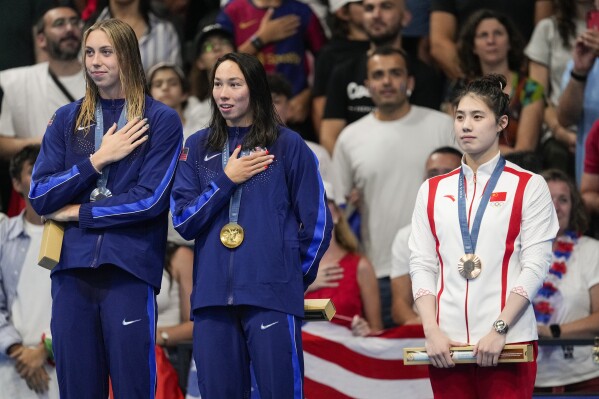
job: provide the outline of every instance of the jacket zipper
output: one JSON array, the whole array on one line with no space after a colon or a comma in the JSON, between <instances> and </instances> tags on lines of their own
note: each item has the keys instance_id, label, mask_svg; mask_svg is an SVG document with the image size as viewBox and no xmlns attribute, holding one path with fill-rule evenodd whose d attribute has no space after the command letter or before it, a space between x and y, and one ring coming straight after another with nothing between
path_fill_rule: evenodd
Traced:
<instances>
[{"instance_id":1,"label":"jacket zipper","mask_svg":"<svg viewBox=\"0 0 599 399\"><path fill-rule=\"evenodd\" d=\"M100 250L101 245L103 238L103 233L99 235L96 243L96 247L94 253L94 257L90 266L90 267L94 268L98 266L97 264Z\"/></svg>"}]
</instances>

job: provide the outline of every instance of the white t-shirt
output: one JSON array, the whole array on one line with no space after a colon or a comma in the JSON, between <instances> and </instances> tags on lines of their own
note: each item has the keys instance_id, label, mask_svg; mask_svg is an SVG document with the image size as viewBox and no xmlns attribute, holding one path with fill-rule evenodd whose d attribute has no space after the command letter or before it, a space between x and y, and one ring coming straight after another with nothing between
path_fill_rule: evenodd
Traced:
<instances>
[{"instance_id":1,"label":"white t-shirt","mask_svg":"<svg viewBox=\"0 0 599 399\"><path fill-rule=\"evenodd\" d=\"M577 36L586 29L585 22L581 20L575 20L576 28L576 35L570 39L572 46L568 48L564 47L562 39L557 29L557 21L555 16L541 20L536 26L530 40L524 51L527 57L532 60L547 67L550 75L550 87L548 91L551 104L557 105L560 96L562 92L561 82L564 71L568 62L572 57L573 45Z\"/></svg>"},{"instance_id":2,"label":"white t-shirt","mask_svg":"<svg viewBox=\"0 0 599 399\"><path fill-rule=\"evenodd\" d=\"M378 278L389 276L391 269L391 248L393 239L400 228L409 224L418 190L424 178L424 162L433 150L443 146L455 146L452 118L441 112L412 105L410 112L400 119L393 121L380 121L371 113L346 127L341 133L336 143L333 156L334 169L338 178L333 182L337 201L341 203L355 186L361 193L362 239L367 257L371 260Z\"/></svg>"},{"instance_id":3,"label":"white t-shirt","mask_svg":"<svg viewBox=\"0 0 599 399\"><path fill-rule=\"evenodd\" d=\"M567 273L563 275L557 295L561 297L560 303L548 324L564 324L590 316L591 306L589 291L593 286L599 284L599 241L582 235L574 248L567 266ZM592 346L573 346L573 359L564 359L564 352L561 346L540 346L537 361L537 376L535 386L542 387L560 386L587 380L599 376L599 368L592 360Z\"/></svg>"},{"instance_id":4,"label":"white t-shirt","mask_svg":"<svg viewBox=\"0 0 599 399\"><path fill-rule=\"evenodd\" d=\"M156 297L158 312L157 327L166 327L180 324L181 320L179 284L175 279L171 279L166 271L163 272L161 287L160 293Z\"/></svg>"},{"instance_id":5,"label":"white t-shirt","mask_svg":"<svg viewBox=\"0 0 599 399\"><path fill-rule=\"evenodd\" d=\"M0 72L0 85L4 92L0 117L0 135L9 137L28 138L42 136L45 132L50 119L58 108L71 102L60 90L48 73L48 62L30 66L15 68ZM85 94L85 83L83 71L71 76L58 78L76 100L80 98Z\"/></svg>"},{"instance_id":6,"label":"white t-shirt","mask_svg":"<svg viewBox=\"0 0 599 399\"><path fill-rule=\"evenodd\" d=\"M410 258L409 239L412 229L411 223L398 230L392 245L392 264L390 276L391 279L409 274L409 262Z\"/></svg>"}]
</instances>

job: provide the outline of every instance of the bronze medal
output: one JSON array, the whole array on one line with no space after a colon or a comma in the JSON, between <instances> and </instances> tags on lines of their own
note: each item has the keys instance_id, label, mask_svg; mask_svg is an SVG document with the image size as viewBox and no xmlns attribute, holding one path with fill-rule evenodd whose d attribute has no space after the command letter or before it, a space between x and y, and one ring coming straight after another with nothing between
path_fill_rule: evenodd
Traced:
<instances>
[{"instance_id":1,"label":"bronze medal","mask_svg":"<svg viewBox=\"0 0 599 399\"><path fill-rule=\"evenodd\" d=\"M235 248L239 246L243 242L244 238L244 230L239 224L235 223L228 223L221 229L220 234L220 239L224 246L231 248Z\"/></svg>"},{"instance_id":2,"label":"bronze medal","mask_svg":"<svg viewBox=\"0 0 599 399\"><path fill-rule=\"evenodd\" d=\"M458 270L461 276L469 280L477 278L481 272L482 264L480 259L477 255L473 254L466 254L461 257L458 263Z\"/></svg>"}]
</instances>

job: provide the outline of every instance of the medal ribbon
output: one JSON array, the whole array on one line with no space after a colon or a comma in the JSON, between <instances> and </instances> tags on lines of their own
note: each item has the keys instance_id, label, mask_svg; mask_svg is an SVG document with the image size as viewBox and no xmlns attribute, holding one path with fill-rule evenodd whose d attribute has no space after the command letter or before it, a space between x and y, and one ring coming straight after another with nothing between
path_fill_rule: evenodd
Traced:
<instances>
[{"instance_id":1,"label":"medal ribbon","mask_svg":"<svg viewBox=\"0 0 599 399\"><path fill-rule=\"evenodd\" d=\"M466 213L466 203L464 181L463 166L460 170L458 189L458 213L462 238L464 247L465 254L474 254L476 247L480 226L483 215L490 199L492 193L498 181L506 162L504 158L500 156L496 166L483 192L482 198L472 225L472 229L469 233L468 223Z\"/></svg>"},{"instance_id":2,"label":"medal ribbon","mask_svg":"<svg viewBox=\"0 0 599 399\"><path fill-rule=\"evenodd\" d=\"M103 121L103 116L101 102L97 101L95 109L95 118L96 122L95 133L95 153L100 148L102 140L104 134ZM107 185L108 178L110 170L110 164L105 166L101 172L100 176L97 181L97 188L106 189ZM117 131L123 127L126 123L126 112L127 106L125 102L117 123Z\"/></svg>"},{"instance_id":3,"label":"medal ribbon","mask_svg":"<svg viewBox=\"0 0 599 399\"><path fill-rule=\"evenodd\" d=\"M239 213L240 205L240 201L242 193L242 189L241 185L239 185L230 200L229 211L229 222L232 223L237 224ZM222 166L224 171L229 159L229 141L227 138L222 154Z\"/></svg>"}]
</instances>

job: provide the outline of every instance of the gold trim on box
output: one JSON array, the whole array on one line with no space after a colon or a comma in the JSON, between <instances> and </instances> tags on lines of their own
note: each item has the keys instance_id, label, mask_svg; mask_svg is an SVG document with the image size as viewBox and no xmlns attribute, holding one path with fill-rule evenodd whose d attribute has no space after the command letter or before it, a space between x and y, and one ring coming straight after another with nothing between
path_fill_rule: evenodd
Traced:
<instances>
[{"instance_id":1,"label":"gold trim on box","mask_svg":"<svg viewBox=\"0 0 599 399\"><path fill-rule=\"evenodd\" d=\"M304 299L304 321L330 321L334 316L336 312L335 307L333 303L330 299Z\"/></svg>"},{"instance_id":2,"label":"gold trim on box","mask_svg":"<svg viewBox=\"0 0 599 399\"><path fill-rule=\"evenodd\" d=\"M533 345L529 344L507 344L504 348L499 357L499 363L518 363L531 362L534 360ZM424 347L418 347L416 348L404 348L403 353L404 365L417 365L432 364ZM462 347L453 347L449 349L453 360L456 364L471 363L476 363L476 359L473 355L474 346L466 346Z\"/></svg>"}]
</instances>

